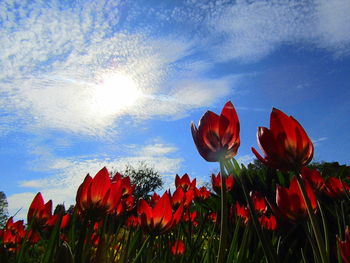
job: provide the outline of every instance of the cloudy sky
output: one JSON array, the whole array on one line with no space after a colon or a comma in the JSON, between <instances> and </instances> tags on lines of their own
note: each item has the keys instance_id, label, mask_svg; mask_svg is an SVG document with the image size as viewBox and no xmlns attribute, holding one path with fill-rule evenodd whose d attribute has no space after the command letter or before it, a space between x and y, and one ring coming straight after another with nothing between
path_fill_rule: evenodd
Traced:
<instances>
[{"instance_id":1,"label":"cloudy sky","mask_svg":"<svg viewBox=\"0 0 350 263\"><path fill-rule=\"evenodd\" d=\"M0 5L0 160L1 191L7 194L10 216L20 210L16 217L23 218L32 199L38 191L42 191L45 201L52 198L55 203L73 204L77 188L87 173L94 175L102 166L122 170L127 163L136 164L140 161L146 161L163 175L166 187L171 186L175 174L187 173L201 182L207 181L211 172L218 169L216 163L206 163L195 150L190 131L190 121L197 122L207 109L219 113L226 100L231 100L235 106L241 122L241 144L237 158L240 162L249 163L253 158L250 148L256 145L257 126L268 126L271 108L276 107L299 120L315 144L315 161L335 161L350 165L349 139L350 121L350 0L278 1L261 1L191 0L175 1L143 0L117 1L109 0L57 1L1 0Z\"/></svg>"}]
</instances>

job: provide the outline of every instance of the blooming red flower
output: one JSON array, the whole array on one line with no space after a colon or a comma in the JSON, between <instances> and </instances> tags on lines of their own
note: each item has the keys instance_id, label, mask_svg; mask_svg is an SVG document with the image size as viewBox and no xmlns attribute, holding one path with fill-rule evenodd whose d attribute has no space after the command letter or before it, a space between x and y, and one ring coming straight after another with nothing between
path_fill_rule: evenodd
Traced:
<instances>
[{"instance_id":1,"label":"blooming red flower","mask_svg":"<svg viewBox=\"0 0 350 263\"><path fill-rule=\"evenodd\" d=\"M24 224L23 220L21 220L14 222L12 217L10 217L7 222L4 228L0 230L0 240L2 240L2 243L7 250L11 252L14 252L19 250L21 246L23 239L24 238L26 233Z\"/></svg>"},{"instance_id":2,"label":"blooming red flower","mask_svg":"<svg viewBox=\"0 0 350 263\"><path fill-rule=\"evenodd\" d=\"M244 223L247 224L249 220L249 209L245 206L241 206L237 201L236 203L236 212L237 216L238 216L242 218Z\"/></svg>"},{"instance_id":3,"label":"blooming red flower","mask_svg":"<svg viewBox=\"0 0 350 263\"><path fill-rule=\"evenodd\" d=\"M179 187L178 187L171 198L172 206L175 208L179 207L182 203L184 206L185 207L189 207L191 204L195 196L194 190L191 189L186 192L184 192L183 188Z\"/></svg>"},{"instance_id":4,"label":"blooming red flower","mask_svg":"<svg viewBox=\"0 0 350 263\"><path fill-rule=\"evenodd\" d=\"M198 130L192 121L191 128L193 138L198 151L203 158L207 161L212 162L220 161L220 159L229 159L236 156L238 148L240 145L240 136L239 138L240 126L238 117L233 105L230 101L225 104L220 116L210 111L205 112L198 125Z\"/></svg>"},{"instance_id":5,"label":"blooming red flower","mask_svg":"<svg viewBox=\"0 0 350 263\"><path fill-rule=\"evenodd\" d=\"M217 213L215 212L210 212L208 215L208 219L214 223L218 222L217 221Z\"/></svg>"},{"instance_id":6,"label":"blooming red flower","mask_svg":"<svg viewBox=\"0 0 350 263\"><path fill-rule=\"evenodd\" d=\"M209 198L211 194L210 191L208 191L206 187L202 186L204 187L198 188L200 189L196 188L195 189L195 194L196 200L200 201L204 201L208 199Z\"/></svg>"},{"instance_id":7,"label":"blooming red flower","mask_svg":"<svg viewBox=\"0 0 350 263\"><path fill-rule=\"evenodd\" d=\"M264 215L258 218L258 219L262 227L263 227L269 230L276 230L277 226L277 222L275 217L274 215L270 215L270 218Z\"/></svg>"},{"instance_id":8,"label":"blooming red flower","mask_svg":"<svg viewBox=\"0 0 350 263\"><path fill-rule=\"evenodd\" d=\"M194 189L196 186L196 178L191 182L189 177L187 173L180 177L176 174L175 180L175 184L176 188L181 187L182 187L184 191L186 191L190 189Z\"/></svg>"},{"instance_id":9,"label":"blooming red flower","mask_svg":"<svg viewBox=\"0 0 350 263\"><path fill-rule=\"evenodd\" d=\"M155 235L164 233L168 231L177 224L180 220L182 215L183 209L183 204L181 204L174 214L173 212L170 199L168 192L165 192L153 208L144 200L142 199L139 200L138 205L137 212L140 218L141 223L141 227L149 233Z\"/></svg>"},{"instance_id":10,"label":"blooming red flower","mask_svg":"<svg viewBox=\"0 0 350 263\"><path fill-rule=\"evenodd\" d=\"M345 237L344 241L343 241L338 238L337 237L338 243L338 245L340 249L340 253L344 263L350 263L350 230L348 226L347 226L345 230Z\"/></svg>"},{"instance_id":11,"label":"blooming red flower","mask_svg":"<svg viewBox=\"0 0 350 263\"><path fill-rule=\"evenodd\" d=\"M288 116L281 111L273 107L270 118L270 129L263 127L258 128L257 138L259 146L265 156L264 158L257 152L255 148L251 148L253 152L259 160L269 167L282 170L298 170L309 163L312 160L314 149L313 145L307 134L299 123L292 116Z\"/></svg>"},{"instance_id":12,"label":"blooming red flower","mask_svg":"<svg viewBox=\"0 0 350 263\"><path fill-rule=\"evenodd\" d=\"M50 200L46 203L45 204L42 196L40 192L38 192L36 196L34 198L29 208L27 216L27 222L29 223L33 223L32 228L36 230L42 230L48 227L50 227L54 226L59 218L59 216L57 215L52 215L52 200Z\"/></svg>"},{"instance_id":13,"label":"blooming red flower","mask_svg":"<svg viewBox=\"0 0 350 263\"><path fill-rule=\"evenodd\" d=\"M289 188L285 188L277 185L276 196L276 202L280 212L282 216L286 217L292 221L296 221L299 219L304 218L307 214L307 208L300 189L295 176L291 180ZM317 207L317 202L316 197L310 185L307 181L304 181L305 189L308 196L310 200L311 206L315 212Z\"/></svg>"},{"instance_id":14,"label":"blooming red flower","mask_svg":"<svg viewBox=\"0 0 350 263\"><path fill-rule=\"evenodd\" d=\"M151 195L150 204L153 208L158 201L159 201L160 197L157 193L153 193L152 197Z\"/></svg>"},{"instance_id":15,"label":"blooming red flower","mask_svg":"<svg viewBox=\"0 0 350 263\"><path fill-rule=\"evenodd\" d=\"M185 248L184 244L182 240L178 240L174 242L171 245L171 253L174 255L183 255L184 253Z\"/></svg>"},{"instance_id":16,"label":"blooming red flower","mask_svg":"<svg viewBox=\"0 0 350 263\"><path fill-rule=\"evenodd\" d=\"M267 209L267 207L266 202L264 196L263 198L259 192L251 192L250 194L255 210L261 213L265 213Z\"/></svg>"},{"instance_id":17,"label":"blooming red flower","mask_svg":"<svg viewBox=\"0 0 350 263\"><path fill-rule=\"evenodd\" d=\"M328 177L326 181L324 189L323 187L323 192L327 195L332 198L339 198L345 195L345 191L349 191L350 190L350 186L346 183L341 181L340 179L334 177Z\"/></svg>"},{"instance_id":18,"label":"blooming red flower","mask_svg":"<svg viewBox=\"0 0 350 263\"><path fill-rule=\"evenodd\" d=\"M307 167L303 167L301 171L301 177L309 182L310 184L313 188L314 189L320 192L324 189L325 185L325 182L319 171L315 170L311 170L311 169Z\"/></svg>"},{"instance_id":19,"label":"blooming red flower","mask_svg":"<svg viewBox=\"0 0 350 263\"><path fill-rule=\"evenodd\" d=\"M217 175L216 177L215 174L212 174L212 185L213 189L217 194L221 194L221 176L220 171ZM235 176L231 175L227 177L224 177L226 187L226 191L228 192L231 191L234 183L234 177Z\"/></svg>"},{"instance_id":20,"label":"blooming red flower","mask_svg":"<svg viewBox=\"0 0 350 263\"><path fill-rule=\"evenodd\" d=\"M98 219L102 217L108 213L114 212L121 200L122 192L123 194L122 180L111 181L109 175L108 171L105 167L96 174L94 178L91 178L89 174L86 176L84 181L79 187L76 198L77 206L79 212L87 216L91 219Z\"/></svg>"}]
</instances>

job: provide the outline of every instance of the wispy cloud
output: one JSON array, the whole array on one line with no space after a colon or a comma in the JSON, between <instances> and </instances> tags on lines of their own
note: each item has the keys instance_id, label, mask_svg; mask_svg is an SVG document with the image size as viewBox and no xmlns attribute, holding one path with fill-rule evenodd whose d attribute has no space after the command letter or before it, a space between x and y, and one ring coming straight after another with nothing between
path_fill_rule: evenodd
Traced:
<instances>
[{"instance_id":1,"label":"wispy cloud","mask_svg":"<svg viewBox=\"0 0 350 263\"><path fill-rule=\"evenodd\" d=\"M34 191L11 195L8 199L10 215L14 213L21 208L23 208L17 217L24 218L31 201L36 192L40 191L47 200L52 199L55 204L66 202L67 205L74 204L76 192L79 186L82 182L87 173L93 176L104 166L111 170L123 171L126 165L129 164L136 166L141 162L145 162L152 167L156 167L156 169L164 177L173 177L179 169L182 162L182 158L173 156L178 151L175 146L164 143L157 142L153 144L147 144L143 146L138 146L138 151L134 151L129 155L125 155L119 158L111 158L104 155L88 156L80 156L69 158L62 158L56 157L53 153L44 151L38 152L40 166L33 167L37 171L51 171L52 176L33 180L26 180L19 183L20 188L29 188ZM132 144L129 149L133 148Z\"/></svg>"},{"instance_id":2,"label":"wispy cloud","mask_svg":"<svg viewBox=\"0 0 350 263\"><path fill-rule=\"evenodd\" d=\"M348 33L350 30L350 17L347 15L350 10L350 3L346 0L329 1L321 0L311 2L307 1L293 1L279 2L266 0L264 1L238 1L230 6L226 5L214 17L210 17L207 21L211 27L214 34L221 39L223 46L218 54L219 59L224 60L239 60L245 62L256 61L263 58L283 45L287 44L297 44L301 47L306 47L308 46L327 49L332 52L337 56L344 56L349 55L350 47L350 37Z\"/></svg>"}]
</instances>

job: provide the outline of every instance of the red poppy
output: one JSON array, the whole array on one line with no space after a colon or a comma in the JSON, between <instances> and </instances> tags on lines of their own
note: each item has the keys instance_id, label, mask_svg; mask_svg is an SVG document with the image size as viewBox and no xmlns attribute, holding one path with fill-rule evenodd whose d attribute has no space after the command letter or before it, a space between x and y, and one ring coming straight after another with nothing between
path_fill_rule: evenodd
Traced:
<instances>
[{"instance_id":1,"label":"red poppy","mask_svg":"<svg viewBox=\"0 0 350 263\"><path fill-rule=\"evenodd\" d=\"M280 214L285 217L293 221L304 218L307 214L307 208L300 189L295 176L291 180L289 188L285 188L277 185L276 196L276 203L279 209ZM310 185L307 181L304 181L305 189L308 196L310 200L311 206L315 212L317 207L317 202L316 197Z\"/></svg>"},{"instance_id":2,"label":"red poppy","mask_svg":"<svg viewBox=\"0 0 350 263\"><path fill-rule=\"evenodd\" d=\"M87 216L91 219L98 219L102 217L108 213L113 213L116 209L118 204L120 203L123 189L122 184L122 180L113 181L111 182L108 171L105 167L99 171L93 179L88 175L86 176L84 181L79 187L76 198L77 205L78 211Z\"/></svg>"},{"instance_id":3,"label":"red poppy","mask_svg":"<svg viewBox=\"0 0 350 263\"><path fill-rule=\"evenodd\" d=\"M32 228L38 230L43 230L48 227L51 227L55 225L59 218L59 216L57 215L52 215L52 200L50 200L46 203L45 204L42 196L40 192L38 192L36 196L34 198L32 202L28 211L27 218L27 222L30 223L32 222L33 224Z\"/></svg>"},{"instance_id":4,"label":"red poppy","mask_svg":"<svg viewBox=\"0 0 350 263\"><path fill-rule=\"evenodd\" d=\"M264 158L257 152L255 148L251 148L253 152L259 160L269 167L286 171L289 170L298 170L307 165L312 160L314 149L313 145L307 134L299 123L292 116L288 116L281 111L273 107L270 118L270 129L263 127L258 128L257 138L259 146L265 156Z\"/></svg>"},{"instance_id":5,"label":"red poppy","mask_svg":"<svg viewBox=\"0 0 350 263\"><path fill-rule=\"evenodd\" d=\"M174 255L183 255L184 253L185 248L184 244L182 240L178 240L174 242L171 245L171 253Z\"/></svg>"},{"instance_id":6,"label":"red poppy","mask_svg":"<svg viewBox=\"0 0 350 263\"><path fill-rule=\"evenodd\" d=\"M175 184L176 188L181 187L182 187L184 191L186 191L190 189L194 189L196 186L196 178L191 182L189 177L187 173L180 177L176 174L175 180Z\"/></svg>"},{"instance_id":7,"label":"red poppy","mask_svg":"<svg viewBox=\"0 0 350 263\"><path fill-rule=\"evenodd\" d=\"M315 170L311 170L311 169L307 167L303 167L301 171L301 177L309 182L310 184L313 188L314 189L320 192L324 189L325 185L325 182L319 171Z\"/></svg>"},{"instance_id":8,"label":"red poppy","mask_svg":"<svg viewBox=\"0 0 350 263\"><path fill-rule=\"evenodd\" d=\"M198 125L198 130L192 121L191 125L192 135L198 151L205 160L211 162L216 162L222 159L229 159L236 156L238 148L240 145L240 136L239 138L240 127L239 120L233 104L230 101L225 104L220 116L210 111L205 112Z\"/></svg>"},{"instance_id":9,"label":"red poppy","mask_svg":"<svg viewBox=\"0 0 350 263\"><path fill-rule=\"evenodd\" d=\"M150 233L155 235L164 233L168 231L176 225L180 220L182 215L183 209L183 204L181 204L174 214L173 212L170 199L168 192L165 192L153 208L144 200L142 199L139 200L138 205L137 212L140 218L141 223L141 227L146 231Z\"/></svg>"},{"instance_id":10,"label":"red poppy","mask_svg":"<svg viewBox=\"0 0 350 263\"><path fill-rule=\"evenodd\" d=\"M350 263L350 230L348 226L347 226L345 230L345 237L344 241L343 241L338 238L337 237L338 243L338 245L340 249L340 253L344 263Z\"/></svg>"},{"instance_id":11,"label":"red poppy","mask_svg":"<svg viewBox=\"0 0 350 263\"><path fill-rule=\"evenodd\" d=\"M332 198L339 198L345 195L345 191L349 191L350 190L350 186L346 183L341 181L340 179L334 177L328 177L326 181L324 189L323 187L323 192L327 195Z\"/></svg>"},{"instance_id":12,"label":"red poppy","mask_svg":"<svg viewBox=\"0 0 350 263\"><path fill-rule=\"evenodd\" d=\"M210 191L208 191L206 187L202 186L204 187L198 188L200 189L196 188L195 189L195 194L196 200L200 201L204 201L208 199L209 198L211 194Z\"/></svg>"},{"instance_id":13,"label":"red poppy","mask_svg":"<svg viewBox=\"0 0 350 263\"><path fill-rule=\"evenodd\" d=\"M216 177L215 174L212 174L212 185L213 189L217 194L221 194L221 176L220 171L217 175ZM231 191L234 183L234 177L235 176L231 175L227 177L224 177L226 187L226 191L228 192Z\"/></svg>"}]
</instances>

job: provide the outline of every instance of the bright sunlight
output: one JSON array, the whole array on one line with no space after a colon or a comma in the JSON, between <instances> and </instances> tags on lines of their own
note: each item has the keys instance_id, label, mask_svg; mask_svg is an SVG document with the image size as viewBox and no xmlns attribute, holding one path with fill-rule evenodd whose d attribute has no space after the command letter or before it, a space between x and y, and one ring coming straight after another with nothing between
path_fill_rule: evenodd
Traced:
<instances>
[{"instance_id":1,"label":"bright sunlight","mask_svg":"<svg viewBox=\"0 0 350 263\"><path fill-rule=\"evenodd\" d=\"M102 80L100 84L95 87L93 97L96 104L96 110L103 115L113 115L120 112L125 111L129 107L135 104L136 100L141 96L141 92L138 88L136 81L131 77L125 74L121 73L109 73L101 77Z\"/></svg>"}]
</instances>

